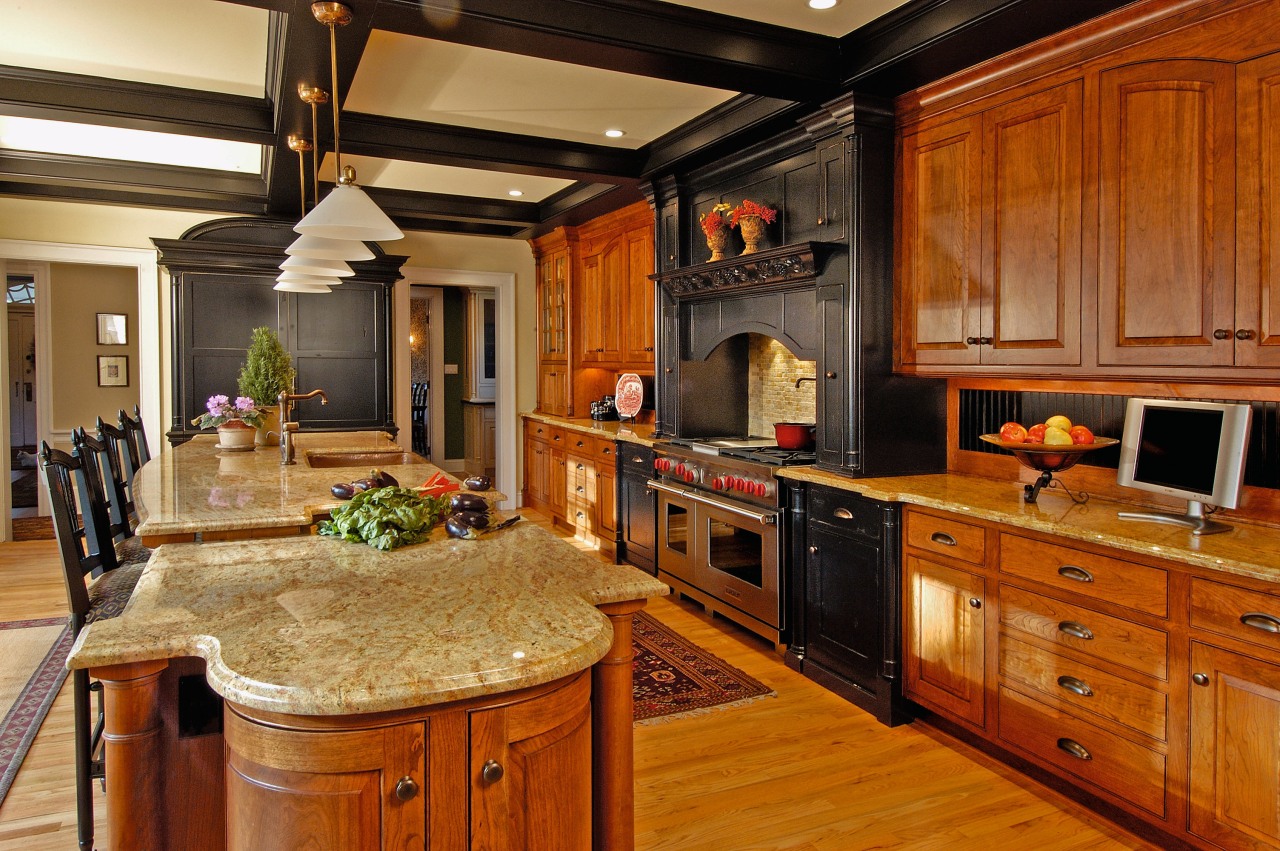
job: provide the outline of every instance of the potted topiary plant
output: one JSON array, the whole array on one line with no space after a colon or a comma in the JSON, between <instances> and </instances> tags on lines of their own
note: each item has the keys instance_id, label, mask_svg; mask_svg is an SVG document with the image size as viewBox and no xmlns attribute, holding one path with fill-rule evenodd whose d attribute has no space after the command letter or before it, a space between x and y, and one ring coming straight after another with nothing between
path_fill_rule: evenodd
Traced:
<instances>
[{"instance_id":1,"label":"potted topiary plant","mask_svg":"<svg viewBox=\"0 0 1280 851\"><path fill-rule=\"evenodd\" d=\"M264 413L265 421L258 430L257 441L259 445L275 445L278 441L281 424L278 415L277 398L280 393L291 390L296 373L290 355L271 328L264 326L253 329L246 360L239 374L238 385L240 395L251 398Z\"/></svg>"}]
</instances>

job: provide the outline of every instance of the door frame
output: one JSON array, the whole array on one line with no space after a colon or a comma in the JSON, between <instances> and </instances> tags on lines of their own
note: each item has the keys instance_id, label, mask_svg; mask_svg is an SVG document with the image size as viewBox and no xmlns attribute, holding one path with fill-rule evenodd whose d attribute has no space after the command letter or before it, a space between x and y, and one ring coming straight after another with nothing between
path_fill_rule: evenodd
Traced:
<instances>
[{"instance_id":1,"label":"door frame","mask_svg":"<svg viewBox=\"0 0 1280 851\"><path fill-rule=\"evenodd\" d=\"M510 273L403 266L400 271L402 278L395 283L394 302L394 409L397 423L409 423L411 403L409 381L401 379L410 374L409 327L409 311L410 291L413 286L439 287L452 286L494 289L497 294L497 384L495 403L497 458L495 488L509 496L499 507L510 509L516 505L515 496L518 492L517 460L516 345L516 274ZM443 435L437 431L432 442L441 440ZM433 375L433 390L437 379Z\"/></svg>"}]
</instances>

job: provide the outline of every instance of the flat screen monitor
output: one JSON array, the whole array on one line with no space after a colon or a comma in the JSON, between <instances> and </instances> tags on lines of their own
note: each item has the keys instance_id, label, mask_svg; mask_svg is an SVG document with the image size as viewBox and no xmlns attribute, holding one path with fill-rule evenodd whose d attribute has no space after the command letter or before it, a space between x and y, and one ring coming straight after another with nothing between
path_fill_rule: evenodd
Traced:
<instances>
[{"instance_id":1,"label":"flat screen monitor","mask_svg":"<svg viewBox=\"0 0 1280 851\"><path fill-rule=\"evenodd\" d=\"M1226 531L1229 525L1207 519L1205 505L1235 509L1239 498L1248 443L1251 409L1247 404L1133 398L1127 403L1117 481L1121 485L1188 500L1187 514L1120 512L1120 518L1186 525L1197 535Z\"/></svg>"}]
</instances>

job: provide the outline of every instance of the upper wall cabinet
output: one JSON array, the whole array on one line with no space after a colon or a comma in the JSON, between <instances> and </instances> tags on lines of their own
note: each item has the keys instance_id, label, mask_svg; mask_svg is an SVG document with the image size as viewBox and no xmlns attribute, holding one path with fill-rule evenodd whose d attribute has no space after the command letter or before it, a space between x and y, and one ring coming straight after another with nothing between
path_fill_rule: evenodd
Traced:
<instances>
[{"instance_id":1,"label":"upper wall cabinet","mask_svg":"<svg viewBox=\"0 0 1280 851\"><path fill-rule=\"evenodd\" d=\"M1027 373L1114 378L1250 381L1280 380L1280 217L1274 208L1280 193L1280 26L1271 3L1243 0L1193 4L1144 0L1127 9L900 98L896 367L917 374Z\"/></svg>"},{"instance_id":2,"label":"upper wall cabinet","mask_svg":"<svg viewBox=\"0 0 1280 851\"><path fill-rule=\"evenodd\" d=\"M1077 81L1047 91L1037 92L977 115L925 126L903 140L900 288L903 364L971 365L978 364L1080 364L1081 224L1081 84Z\"/></svg>"}]
</instances>

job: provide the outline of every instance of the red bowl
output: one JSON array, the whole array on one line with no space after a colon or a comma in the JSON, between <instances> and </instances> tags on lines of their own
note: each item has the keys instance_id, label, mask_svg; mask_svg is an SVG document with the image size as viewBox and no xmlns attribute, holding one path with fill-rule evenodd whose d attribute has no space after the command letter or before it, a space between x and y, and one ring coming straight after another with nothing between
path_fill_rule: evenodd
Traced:
<instances>
[{"instance_id":1,"label":"red bowl","mask_svg":"<svg viewBox=\"0 0 1280 851\"><path fill-rule=\"evenodd\" d=\"M797 450L807 448L813 444L817 425L806 423L774 423L776 442L779 448Z\"/></svg>"}]
</instances>

